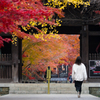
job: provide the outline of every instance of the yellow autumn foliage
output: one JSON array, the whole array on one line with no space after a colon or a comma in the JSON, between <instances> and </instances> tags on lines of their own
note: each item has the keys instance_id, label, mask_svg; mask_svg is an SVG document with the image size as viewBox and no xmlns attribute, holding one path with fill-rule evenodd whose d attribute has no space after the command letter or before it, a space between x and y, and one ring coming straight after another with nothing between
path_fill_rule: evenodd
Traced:
<instances>
[{"instance_id":1,"label":"yellow autumn foliage","mask_svg":"<svg viewBox=\"0 0 100 100\"><path fill-rule=\"evenodd\" d=\"M33 34L35 38L40 39L44 41L47 41L47 39L55 38L59 38L61 37L57 34L58 32L56 29L56 25L49 25L51 26L47 27L48 24L44 22L44 23L32 21L25 27L21 27L26 31L28 31L29 27L34 27L32 28L39 26L43 27L42 28L41 31L40 29L38 33L32 32L29 33L32 34ZM60 9L64 9L68 6L66 5L72 5L70 4L74 5L75 9L77 6L79 9L80 5L84 5L82 6L86 7L90 5L90 0L86 1L86 2L83 0L47 0L47 3L43 4L50 7L54 7L55 8L56 7ZM55 20L55 24L56 22L58 26L61 26L61 22L62 22L60 19L56 18ZM51 17L47 20L52 20ZM44 35L46 34L49 33L46 37ZM50 30L49 32L47 31Z\"/></svg>"},{"instance_id":2,"label":"yellow autumn foliage","mask_svg":"<svg viewBox=\"0 0 100 100\"><path fill-rule=\"evenodd\" d=\"M68 6L66 5L70 5L73 4L75 8L78 7L80 7L80 5L84 5L86 7L90 5L90 0L86 1L86 2L83 0L46 0L48 1L45 5L52 7L50 6L55 7L57 7L61 9L64 9Z\"/></svg>"}]
</instances>

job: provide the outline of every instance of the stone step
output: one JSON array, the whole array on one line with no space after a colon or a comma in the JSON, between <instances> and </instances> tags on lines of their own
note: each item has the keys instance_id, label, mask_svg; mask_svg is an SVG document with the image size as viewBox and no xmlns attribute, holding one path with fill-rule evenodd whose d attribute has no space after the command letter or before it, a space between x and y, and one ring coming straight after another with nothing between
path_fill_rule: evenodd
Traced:
<instances>
[{"instance_id":1,"label":"stone step","mask_svg":"<svg viewBox=\"0 0 100 100\"><path fill-rule=\"evenodd\" d=\"M48 83L36 83L38 84L34 83L0 83L0 87L8 87L9 89L9 94L47 94L48 92ZM74 85L74 83L50 83L50 94L74 94L76 93ZM100 84L98 83L83 83L82 88L82 93L85 94L89 94L89 87L100 87Z\"/></svg>"}]
</instances>

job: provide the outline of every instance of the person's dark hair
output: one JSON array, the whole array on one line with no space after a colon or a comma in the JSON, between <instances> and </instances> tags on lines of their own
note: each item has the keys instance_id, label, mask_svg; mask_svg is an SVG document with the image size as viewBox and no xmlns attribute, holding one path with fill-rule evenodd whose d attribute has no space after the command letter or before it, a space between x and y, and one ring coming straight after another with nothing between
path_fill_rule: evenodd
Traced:
<instances>
[{"instance_id":1,"label":"person's dark hair","mask_svg":"<svg viewBox=\"0 0 100 100\"><path fill-rule=\"evenodd\" d=\"M75 64L76 64L80 65L82 62L81 57L79 55L76 59Z\"/></svg>"},{"instance_id":2,"label":"person's dark hair","mask_svg":"<svg viewBox=\"0 0 100 100\"><path fill-rule=\"evenodd\" d=\"M50 66L48 66L48 69L50 69Z\"/></svg>"}]
</instances>

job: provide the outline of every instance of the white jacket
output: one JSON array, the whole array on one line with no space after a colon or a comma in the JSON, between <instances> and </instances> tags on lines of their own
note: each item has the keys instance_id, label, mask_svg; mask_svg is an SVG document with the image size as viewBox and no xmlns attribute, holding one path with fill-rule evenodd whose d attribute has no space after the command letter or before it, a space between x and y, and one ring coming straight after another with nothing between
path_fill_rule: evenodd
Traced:
<instances>
[{"instance_id":1,"label":"white jacket","mask_svg":"<svg viewBox=\"0 0 100 100\"><path fill-rule=\"evenodd\" d=\"M79 64L81 65L73 64L72 69L72 77L73 81L76 80L76 81L80 81L87 80L87 74L85 65L83 63Z\"/></svg>"}]
</instances>

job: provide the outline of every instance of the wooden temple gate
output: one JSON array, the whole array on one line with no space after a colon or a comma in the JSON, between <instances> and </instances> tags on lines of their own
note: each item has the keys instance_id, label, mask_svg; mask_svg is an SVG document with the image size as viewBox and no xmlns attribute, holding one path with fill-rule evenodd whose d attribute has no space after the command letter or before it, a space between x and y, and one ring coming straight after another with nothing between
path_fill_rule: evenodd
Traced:
<instances>
[{"instance_id":1,"label":"wooden temple gate","mask_svg":"<svg viewBox=\"0 0 100 100\"><path fill-rule=\"evenodd\" d=\"M86 66L87 71L88 75L88 82L100 82L100 75L99 73L95 73L98 74L97 78L95 74L95 77L91 77L89 76L90 70L90 68L89 64L90 60L96 60L100 61L100 47L97 49L99 49L97 53L96 50L96 49L100 42L100 25L99 27L98 23L100 19L99 14L96 14L92 11L96 10L100 10L99 8L100 2L100 1L96 0L95 1L94 3L94 0L91 0L91 4L90 7L84 7L77 9L79 8L75 8L75 10L72 6L68 6L66 10L64 10L65 12L65 17L66 18L62 19L62 26L57 28L59 30L59 34L63 34L76 35L80 35L79 40L80 38L80 56L82 57L82 61ZM98 72L100 72L100 67L99 70Z\"/></svg>"},{"instance_id":2,"label":"wooden temple gate","mask_svg":"<svg viewBox=\"0 0 100 100\"><path fill-rule=\"evenodd\" d=\"M5 82L15 82L13 83L20 82L21 80L21 73L22 75L21 68L21 57L22 59L21 55L22 57L21 50L22 46L21 45L21 40L17 38L16 44L18 45L16 45L11 43L5 43L4 41L4 47L0 49L0 83ZM11 38L13 37L9 34L5 34L1 33L0 35L4 38L5 38L9 37L7 38Z\"/></svg>"}]
</instances>

